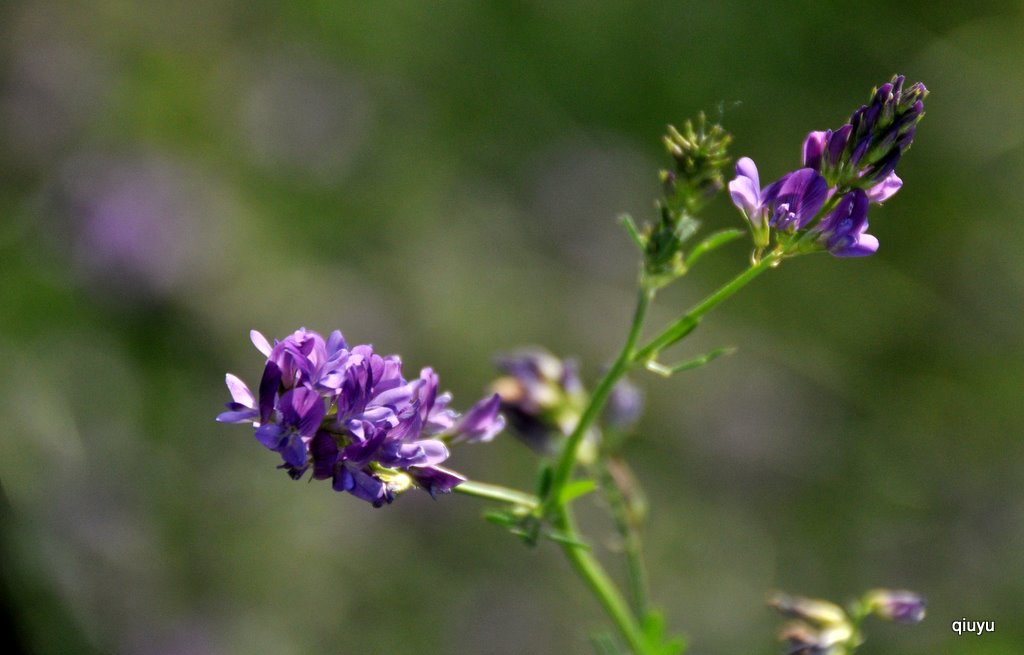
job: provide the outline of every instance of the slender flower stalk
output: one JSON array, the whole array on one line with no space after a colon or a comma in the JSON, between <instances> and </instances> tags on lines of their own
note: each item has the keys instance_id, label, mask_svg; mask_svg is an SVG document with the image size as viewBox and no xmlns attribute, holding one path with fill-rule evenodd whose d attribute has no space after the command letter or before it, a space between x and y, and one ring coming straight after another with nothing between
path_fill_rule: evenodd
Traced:
<instances>
[{"instance_id":1,"label":"slender flower stalk","mask_svg":"<svg viewBox=\"0 0 1024 655\"><path fill-rule=\"evenodd\" d=\"M650 650L640 628L639 622L613 581L595 557L586 549L571 543L561 543L561 549L579 576L585 581L614 623L632 651L638 655L646 655ZM566 534L578 538L570 507L564 504L558 506L552 523Z\"/></svg>"},{"instance_id":2,"label":"slender flower stalk","mask_svg":"<svg viewBox=\"0 0 1024 655\"><path fill-rule=\"evenodd\" d=\"M453 488L454 492L483 499L496 501L533 510L539 506L539 500L536 496L520 491L496 485L478 482L470 480L466 480Z\"/></svg>"}]
</instances>

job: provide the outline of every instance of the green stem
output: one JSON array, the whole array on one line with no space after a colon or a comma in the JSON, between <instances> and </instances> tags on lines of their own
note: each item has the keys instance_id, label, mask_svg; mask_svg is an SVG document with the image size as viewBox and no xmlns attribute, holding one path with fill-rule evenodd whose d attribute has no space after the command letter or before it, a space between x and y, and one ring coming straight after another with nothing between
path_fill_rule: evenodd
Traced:
<instances>
[{"instance_id":1,"label":"green stem","mask_svg":"<svg viewBox=\"0 0 1024 655\"><path fill-rule=\"evenodd\" d=\"M638 291L637 302L631 326L625 343L616 360L599 382L575 428L566 441L552 476L551 483L543 500L543 514L550 516L560 504L561 492L569 480L576 462L576 453L584 436L598 417L614 385L625 373L633 360L633 350L638 340L648 308L654 296L655 291L642 282Z\"/></svg>"},{"instance_id":2,"label":"green stem","mask_svg":"<svg viewBox=\"0 0 1024 655\"><path fill-rule=\"evenodd\" d=\"M702 316L719 304L730 297L762 273L780 262L784 253L777 251L768 254L757 263L752 265L729 282L707 297L680 318L667 327L663 331L637 351L633 357L633 361L644 363L656 357L659 352L685 336L695 328Z\"/></svg>"},{"instance_id":3,"label":"green stem","mask_svg":"<svg viewBox=\"0 0 1024 655\"><path fill-rule=\"evenodd\" d=\"M631 605L636 616L643 617L647 615L649 602L649 587L642 549L642 512L630 506L630 494L635 499L641 492L626 465L623 461L604 454L595 464L602 492L611 511L612 517L623 541L623 551L626 561ZM620 478L628 476L628 481L624 482L616 477L609 466L619 467ZM623 488L624 484L634 488L629 491Z\"/></svg>"},{"instance_id":4,"label":"green stem","mask_svg":"<svg viewBox=\"0 0 1024 655\"><path fill-rule=\"evenodd\" d=\"M539 506L540 502L537 497L520 491L496 485L472 481L465 481L454 488L455 492L480 498L497 501L520 506L533 510Z\"/></svg>"},{"instance_id":5,"label":"green stem","mask_svg":"<svg viewBox=\"0 0 1024 655\"><path fill-rule=\"evenodd\" d=\"M608 614L629 646L630 650L637 655L643 655L647 650L642 632L628 605L605 570L589 550L569 543L563 543L559 545L576 572L588 585ZM563 505L557 505L552 521L556 528L575 540L579 539L570 509Z\"/></svg>"}]
</instances>

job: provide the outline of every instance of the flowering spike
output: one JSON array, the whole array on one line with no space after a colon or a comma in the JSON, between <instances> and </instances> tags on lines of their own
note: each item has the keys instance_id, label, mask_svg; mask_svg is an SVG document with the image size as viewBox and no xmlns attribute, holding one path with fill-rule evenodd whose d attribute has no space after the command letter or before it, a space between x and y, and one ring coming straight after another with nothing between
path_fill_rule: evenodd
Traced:
<instances>
[{"instance_id":1,"label":"flowering spike","mask_svg":"<svg viewBox=\"0 0 1024 655\"><path fill-rule=\"evenodd\" d=\"M784 256L823 249L838 257L868 256L878 249L878 239L866 233L868 204L887 201L902 187L903 181L894 171L903 154L910 146L923 113L923 102L928 90L920 82L905 88L903 76L894 76L892 80L873 89L870 101L853 112L849 122L835 130L813 131L804 139L802 151L803 168L791 172L761 189L756 167L748 157L740 158L736 168L736 178L729 182L731 198L750 224L755 248L754 260L770 245L773 231Z\"/></svg>"},{"instance_id":2,"label":"flowering spike","mask_svg":"<svg viewBox=\"0 0 1024 655\"><path fill-rule=\"evenodd\" d=\"M456 425L457 414L447 407L451 395L437 393L437 375L426 367L417 379L408 382L402 376L400 358L378 356L368 344L349 348L339 331L332 332L326 340L318 333L302 328L272 346L259 332L252 331L251 340L267 358L256 397L238 377L230 374L225 379L233 401L226 404L229 410L216 417L220 422L252 422L257 441L280 455L283 469L295 480L311 468L313 479L331 479L334 490L345 491L378 507L415 485L434 495L448 492L466 479L438 466L449 458L449 450L440 437L455 426L465 441L487 441L504 427L504 418L498 415L498 399L492 396L479 403Z\"/></svg>"}]
</instances>

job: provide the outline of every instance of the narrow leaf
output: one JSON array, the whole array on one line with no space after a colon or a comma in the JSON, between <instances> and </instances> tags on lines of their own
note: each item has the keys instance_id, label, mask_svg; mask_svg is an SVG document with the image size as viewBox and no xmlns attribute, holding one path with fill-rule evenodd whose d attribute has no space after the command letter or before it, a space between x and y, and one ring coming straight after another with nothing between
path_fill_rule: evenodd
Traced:
<instances>
[{"instance_id":1,"label":"narrow leaf","mask_svg":"<svg viewBox=\"0 0 1024 655\"><path fill-rule=\"evenodd\" d=\"M744 234L743 230L733 228L713 233L694 247L686 258L686 263L688 267L692 267L700 257L740 237Z\"/></svg>"},{"instance_id":2,"label":"narrow leaf","mask_svg":"<svg viewBox=\"0 0 1024 655\"><path fill-rule=\"evenodd\" d=\"M591 492L596 489L596 482L591 479L582 479L570 482L564 486L560 494L560 501L562 505L567 505L578 498Z\"/></svg>"}]
</instances>

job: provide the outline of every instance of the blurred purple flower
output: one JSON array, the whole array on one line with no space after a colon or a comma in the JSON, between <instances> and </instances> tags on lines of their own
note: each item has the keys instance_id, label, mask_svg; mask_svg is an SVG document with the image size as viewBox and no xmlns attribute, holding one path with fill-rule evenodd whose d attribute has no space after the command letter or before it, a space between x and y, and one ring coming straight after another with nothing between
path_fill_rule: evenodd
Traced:
<instances>
[{"instance_id":1,"label":"blurred purple flower","mask_svg":"<svg viewBox=\"0 0 1024 655\"><path fill-rule=\"evenodd\" d=\"M608 398L605 411L605 419L609 427L622 431L628 431L639 419L642 414L644 406L644 399L643 394L637 386L626 378L621 378L613 387Z\"/></svg>"},{"instance_id":2,"label":"blurred purple flower","mask_svg":"<svg viewBox=\"0 0 1024 655\"><path fill-rule=\"evenodd\" d=\"M207 176L183 162L175 161L158 154L105 155L92 153L75 156L65 162L48 195L52 211L59 219L58 228L49 233L56 247L66 252L74 266L77 279L109 292L104 297L132 300L143 297L162 297L181 291L208 271L229 204Z\"/></svg>"},{"instance_id":3,"label":"blurred purple flower","mask_svg":"<svg viewBox=\"0 0 1024 655\"><path fill-rule=\"evenodd\" d=\"M494 382L492 388L500 398L501 409L505 412L517 436L532 449L543 454L550 454L555 451L558 439L570 433L578 421L587 399L587 395L573 360L562 360L541 348L531 347L498 357L496 365L505 375Z\"/></svg>"},{"instance_id":4,"label":"blurred purple flower","mask_svg":"<svg viewBox=\"0 0 1024 655\"><path fill-rule=\"evenodd\" d=\"M302 328L272 345L255 329L250 335L253 344L267 358L258 393L254 395L240 379L230 373L226 379L233 400L216 420L223 422L254 424L256 440L282 456L282 467L296 480L311 468L314 479L331 479L334 490L348 492L377 506L391 502L395 494L417 485L433 495L449 492L466 478L438 466L450 457L447 443L490 441L504 426L497 395L480 400L463 418L447 407L451 395L438 393L438 378L431 368L423 368L418 378L408 382L402 375L399 357L380 357L368 344L350 348L338 330L325 339L318 333Z\"/></svg>"}]
</instances>

